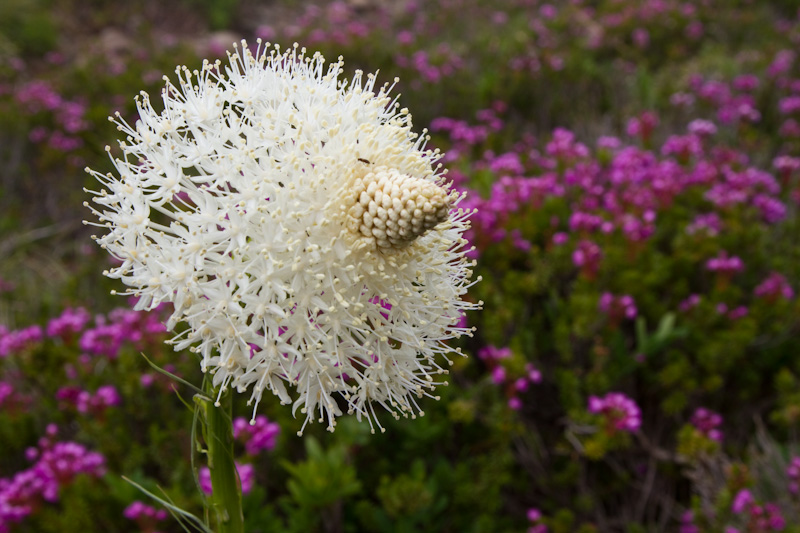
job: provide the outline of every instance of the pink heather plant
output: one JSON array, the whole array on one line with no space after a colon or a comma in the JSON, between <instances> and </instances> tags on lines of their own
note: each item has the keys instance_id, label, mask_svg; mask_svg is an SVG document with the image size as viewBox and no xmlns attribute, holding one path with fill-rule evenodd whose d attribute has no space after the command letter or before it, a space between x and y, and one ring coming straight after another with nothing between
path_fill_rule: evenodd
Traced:
<instances>
[{"instance_id":1,"label":"pink heather plant","mask_svg":"<svg viewBox=\"0 0 800 533\"><path fill-rule=\"evenodd\" d=\"M731 320L737 320L741 319L745 317L749 314L749 309L745 306L738 306L733 309L727 312L727 317Z\"/></svg>"},{"instance_id":2,"label":"pink heather plant","mask_svg":"<svg viewBox=\"0 0 800 533\"><path fill-rule=\"evenodd\" d=\"M526 377L530 383L540 383L542 379L542 375L540 371L531 363L527 363L525 366Z\"/></svg>"},{"instance_id":3,"label":"pink heather plant","mask_svg":"<svg viewBox=\"0 0 800 533\"><path fill-rule=\"evenodd\" d=\"M16 101L24 107L28 112L33 113L41 111L52 111L57 110L63 101L60 95L45 81L37 80L23 85L18 88L15 95Z\"/></svg>"},{"instance_id":4,"label":"pink heather plant","mask_svg":"<svg viewBox=\"0 0 800 533\"><path fill-rule=\"evenodd\" d=\"M687 128L690 133L697 135L701 137L707 137L712 136L717 133L717 127L712 121L701 119L696 119L689 123Z\"/></svg>"},{"instance_id":5,"label":"pink heather plant","mask_svg":"<svg viewBox=\"0 0 800 533\"><path fill-rule=\"evenodd\" d=\"M492 369L491 376L492 382L497 385L501 384L505 382L507 376L506 369L502 366L497 366Z\"/></svg>"},{"instance_id":6,"label":"pink heather plant","mask_svg":"<svg viewBox=\"0 0 800 533\"><path fill-rule=\"evenodd\" d=\"M7 381L0 381L0 413L8 417L13 420L14 419L27 414L31 400L29 396L17 390L15 385L18 381L10 372L6 377Z\"/></svg>"},{"instance_id":7,"label":"pink heather plant","mask_svg":"<svg viewBox=\"0 0 800 533\"><path fill-rule=\"evenodd\" d=\"M529 508L526 514L530 525L527 530L527 533L546 533L549 531L546 525L542 521L543 516L540 510L536 508Z\"/></svg>"},{"instance_id":8,"label":"pink heather plant","mask_svg":"<svg viewBox=\"0 0 800 533\"><path fill-rule=\"evenodd\" d=\"M28 348L41 342L44 337L41 326L34 325L15 331L8 331L0 325L0 358L5 357L12 353Z\"/></svg>"},{"instance_id":9,"label":"pink heather plant","mask_svg":"<svg viewBox=\"0 0 800 533\"><path fill-rule=\"evenodd\" d=\"M756 76L752 74L743 74L738 76L733 79L732 84L733 88L739 91L750 92L754 91L759 87L760 83L760 79Z\"/></svg>"},{"instance_id":10,"label":"pink heather plant","mask_svg":"<svg viewBox=\"0 0 800 533\"><path fill-rule=\"evenodd\" d=\"M602 415L606 421L606 428L611 431L620 430L618 431L635 432L641 427L641 413L639 408L633 400L621 393L611 392L602 398L595 396L589 396L588 409L590 413Z\"/></svg>"},{"instance_id":11,"label":"pink heather plant","mask_svg":"<svg viewBox=\"0 0 800 533\"><path fill-rule=\"evenodd\" d=\"M773 161L773 166L780 174L782 178L782 182L785 184L793 173L800 170L800 158L784 155L776 157Z\"/></svg>"},{"instance_id":12,"label":"pink heather plant","mask_svg":"<svg viewBox=\"0 0 800 533\"><path fill-rule=\"evenodd\" d=\"M702 298L699 294L692 294L680 303L678 307L680 311L684 312L688 312L699 304Z\"/></svg>"},{"instance_id":13,"label":"pink heather plant","mask_svg":"<svg viewBox=\"0 0 800 533\"><path fill-rule=\"evenodd\" d=\"M255 470L252 464L243 464L236 461L236 467L241 485L241 490L243 494L249 493L253 488L255 481ZM211 495L213 491L211 480L211 474L209 468L204 466L200 468L199 475L199 481L200 487L206 495Z\"/></svg>"},{"instance_id":14,"label":"pink heather plant","mask_svg":"<svg viewBox=\"0 0 800 533\"><path fill-rule=\"evenodd\" d=\"M732 510L735 514L739 514L743 512L746 508L754 502L752 494L749 489L741 489L736 495L732 504Z\"/></svg>"},{"instance_id":15,"label":"pink heather plant","mask_svg":"<svg viewBox=\"0 0 800 533\"><path fill-rule=\"evenodd\" d=\"M116 309L106 316L98 316L95 320L95 326L84 330L79 341L80 348L88 354L105 356L111 359L116 359L123 344L130 343L141 349L154 338L160 343L166 328L159 313L142 313L126 309Z\"/></svg>"},{"instance_id":16,"label":"pink heather plant","mask_svg":"<svg viewBox=\"0 0 800 533\"><path fill-rule=\"evenodd\" d=\"M523 252L529 251L532 247L531 242L527 240L522 236L522 232L518 229L515 229L510 232L512 243L514 247Z\"/></svg>"},{"instance_id":17,"label":"pink heather plant","mask_svg":"<svg viewBox=\"0 0 800 533\"><path fill-rule=\"evenodd\" d=\"M280 426L274 422L270 422L265 415L257 415L252 422L242 417L235 418L233 426L234 438L245 444L245 450L248 455L255 456L264 451L268 451L274 449L277 442L277 438L280 433Z\"/></svg>"},{"instance_id":18,"label":"pink heather plant","mask_svg":"<svg viewBox=\"0 0 800 533\"><path fill-rule=\"evenodd\" d=\"M723 438L723 432L717 428L722 424L722 416L703 407L696 409L689 422L705 437L720 443Z\"/></svg>"},{"instance_id":19,"label":"pink heather plant","mask_svg":"<svg viewBox=\"0 0 800 533\"><path fill-rule=\"evenodd\" d=\"M526 392L532 384L539 384L542 380L542 373L531 363L525 363L524 372L520 377L519 372L514 370L514 364L511 360L513 353L509 347L498 348L489 344L478 351L478 357L487 364L490 378L493 384L502 387L508 399L506 404L513 410L520 410L523 406L523 402L519 395Z\"/></svg>"},{"instance_id":20,"label":"pink heather plant","mask_svg":"<svg viewBox=\"0 0 800 533\"><path fill-rule=\"evenodd\" d=\"M687 510L681 514L680 524L679 529L679 533L700 533L700 529L695 525L694 518L694 514L691 510Z\"/></svg>"},{"instance_id":21,"label":"pink heather plant","mask_svg":"<svg viewBox=\"0 0 800 533\"><path fill-rule=\"evenodd\" d=\"M745 516L748 524L746 531L760 532L781 531L785 528L786 522L779 507L773 503L766 503L762 505L757 503L750 490L746 489L742 489L735 496L732 504L731 509L734 514Z\"/></svg>"},{"instance_id":22,"label":"pink heather plant","mask_svg":"<svg viewBox=\"0 0 800 533\"><path fill-rule=\"evenodd\" d=\"M51 424L47 429L47 436L40 440L39 448L30 448L26 454L29 459L36 462L29 468L19 472L11 478L0 479L0 531L9 531L12 524L19 522L32 513L41 502L54 502L58 500L60 489L72 483L77 476L82 475L101 477L105 474L105 458L98 453L89 451L82 445L72 442L56 442L52 440L58 432L56 426Z\"/></svg>"},{"instance_id":23,"label":"pink heather plant","mask_svg":"<svg viewBox=\"0 0 800 533\"><path fill-rule=\"evenodd\" d=\"M771 175L746 166L747 161L730 150L721 150L698 141L712 135L715 126L709 121L696 121L691 124L694 137L674 137L662 146L663 157L636 147L610 143L610 148L598 148L598 157L611 158L606 165L588 161L589 152L568 130L556 129L542 156L532 145L535 141L524 141L516 154L484 152L484 160L474 164L496 170L498 177L487 199L472 194L466 203L479 209L469 234L478 245L475 256L488 245L508 238L520 250L527 249L527 243L517 245L518 233L504 227L512 214L538 208L549 199L570 198L569 233L556 225L552 234L552 244L563 245L573 242L573 263L590 279L595 278L603 264L603 254L599 240L603 234L612 237L619 232L632 242L646 242L657 232L659 213L683 196L699 190L714 209L698 215L687 227L687 233L714 237L726 230L722 214L740 205L751 205L767 224L776 224L786 217L786 207L777 196L781 187ZM490 130L484 128L478 137L457 134L456 123L463 132L482 127L443 118L434 120L434 130L448 133L453 146L448 152L455 160L460 153L468 153L474 145L481 143ZM645 117L646 124L653 124L658 120L651 114ZM691 140L688 150L680 147L681 139ZM678 163L689 153L693 160ZM520 157L522 149L529 153L525 159ZM563 172L554 172L560 165L565 165Z\"/></svg>"},{"instance_id":24,"label":"pink heather plant","mask_svg":"<svg viewBox=\"0 0 800 533\"><path fill-rule=\"evenodd\" d=\"M628 121L626 131L629 136L634 137L638 137L644 145L648 145L653 132L655 128L659 123L658 115L651 111L645 111L638 117L633 118Z\"/></svg>"},{"instance_id":25,"label":"pink heather plant","mask_svg":"<svg viewBox=\"0 0 800 533\"><path fill-rule=\"evenodd\" d=\"M92 395L85 390L78 396L76 406L78 412L84 414L101 415L107 408L117 406L121 403L121 399L116 389L113 385L105 385L98 388L96 392Z\"/></svg>"},{"instance_id":26,"label":"pink heather plant","mask_svg":"<svg viewBox=\"0 0 800 533\"><path fill-rule=\"evenodd\" d=\"M507 358L511 357L512 353L510 348L508 347L497 348L497 347L489 345L490 346L485 346L479 350L477 355L481 359L487 361L496 361Z\"/></svg>"},{"instance_id":27,"label":"pink heather plant","mask_svg":"<svg viewBox=\"0 0 800 533\"><path fill-rule=\"evenodd\" d=\"M41 119L48 117L48 126L36 126L30 130L28 137L32 143L39 144L45 143L52 149L66 153L73 152L83 146L84 142L80 134L90 128L90 122L86 119L87 105L81 101L72 101L64 98L47 82L40 80L36 80L19 85L14 95L17 104L28 114L37 116ZM73 166L82 160L73 156L64 159Z\"/></svg>"},{"instance_id":28,"label":"pink heather plant","mask_svg":"<svg viewBox=\"0 0 800 533\"><path fill-rule=\"evenodd\" d=\"M600 297L598 304L598 308L604 313L608 315L610 320L616 323L624 319L631 320L635 319L638 313L633 297L629 295L615 295L609 292L604 292Z\"/></svg>"},{"instance_id":29,"label":"pink heather plant","mask_svg":"<svg viewBox=\"0 0 800 533\"><path fill-rule=\"evenodd\" d=\"M722 221L717 213L709 213L707 214L699 214L694 219L686 228L686 232L691 235L692 235L702 232L711 237L718 235L722 229Z\"/></svg>"},{"instance_id":30,"label":"pink heather plant","mask_svg":"<svg viewBox=\"0 0 800 533\"><path fill-rule=\"evenodd\" d=\"M169 516L166 510L162 509L156 509L139 501L134 501L123 511L123 516L128 519L134 521L143 533L157 533L158 522L166 520Z\"/></svg>"},{"instance_id":31,"label":"pink heather plant","mask_svg":"<svg viewBox=\"0 0 800 533\"><path fill-rule=\"evenodd\" d=\"M603 226L604 222L605 222L602 216L590 213L574 212L570 215L569 222L569 227L570 231L575 232L582 231L590 233L596 231Z\"/></svg>"},{"instance_id":32,"label":"pink heather plant","mask_svg":"<svg viewBox=\"0 0 800 533\"><path fill-rule=\"evenodd\" d=\"M774 301L780 298L790 300L794 298L794 291L789 284L787 279L781 274L777 272L771 272L766 279L759 284L754 290L755 297L763 298Z\"/></svg>"},{"instance_id":33,"label":"pink heather plant","mask_svg":"<svg viewBox=\"0 0 800 533\"><path fill-rule=\"evenodd\" d=\"M670 135L661 147L661 154L666 156L673 155L680 163L685 163L696 157L701 156L703 152L702 141L700 136L693 134L687 135Z\"/></svg>"},{"instance_id":34,"label":"pink heather plant","mask_svg":"<svg viewBox=\"0 0 800 533\"><path fill-rule=\"evenodd\" d=\"M590 279L596 276L602 256L602 252L600 248L595 242L588 240L583 240L578 243L572 255L573 264L580 269Z\"/></svg>"},{"instance_id":35,"label":"pink heather plant","mask_svg":"<svg viewBox=\"0 0 800 533\"><path fill-rule=\"evenodd\" d=\"M63 406L71 408L82 414L90 414L96 416L100 416L110 407L118 406L121 400L116 388L112 385L106 385L97 389L94 394L75 386L62 387L56 394L56 398L61 402Z\"/></svg>"},{"instance_id":36,"label":"pink heather plant","mask_svg":"<svg viewBox=\"0 0 800 533\"><path fill-rule=\"evenodd\" d=\"M68 308L63 311L61 315L49 321L46 330L47 337L61 337L67 339L74 334L82 332L91 319L88 311L82 307L77 308Z\"/></svg>"},{"instance_id":37,"label":"pink heather plant","mask_svg":"<svg viewBox=\"0 0 800 533\"><path fill-rule=\"evenodd\" d=\"M574 133L564 128L557 128L553 131L551 140L546 144L545 151L548 156L563 160L582 159L589 156L589 150L585 145L577 141Z\"/></svg>"},{"instance_id":38,"label":"pink heather plant","mask_svg":"<svg viewBox=\"0 0 800 533\"><path fill-rule=\"evenodd\" d=\"M790 461L788 468L787 466L786 474L789 482L788 487L789 492L796 498L800 493L800 456L793 456Z\"/></svg>"},{"instance_id":39,"label":"pink heather plant","mask_svg":"<svg viewBox=\"0 0 800 533\"><path fill-rule=\"evenodd\" d=\"M744 264L740 258L736 256L728 256L727 252L721 251L716 257L709 259L706 263L706 268L710 271L730 275L740 272L744 269Z\"/></svg>"},{"instance_id":40,"label":"pink heather plant","mask_svg":"<svg viewBox=\"0 0 800 533\"><path fill-rule=\"evenodd\" d=\"M14 387L10 383L4 382L0 382L0 407L4 407L7 401L13 396L14 392Z\"/></svg>"},{"instance_id":41,"label":"pink heather plant","mask_svg":"<svg viewBox=\"0 0 800 533\"><path fill-rule=\"evenodd\" d=\"M508 402L508 406L513 410L519 410L523 407L523 402L519 395L526 392L532 385L541 383L542 379L541 371L535 367L532 363L526 363L524 370L524 375L515 379L507 374L504 370L502 374L502 379L497 379L501 376L496 376L494 372L492 373L493 380L497 385L505 384L506 393L509 397Z\"/></svg>"}]
</instances>

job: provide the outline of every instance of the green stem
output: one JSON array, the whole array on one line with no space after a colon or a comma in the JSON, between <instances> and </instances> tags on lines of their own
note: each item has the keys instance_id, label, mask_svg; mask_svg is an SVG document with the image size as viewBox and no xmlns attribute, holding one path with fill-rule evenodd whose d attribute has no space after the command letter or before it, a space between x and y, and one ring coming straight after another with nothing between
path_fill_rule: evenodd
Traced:
<instances>
[{"instance_id":1,"label":"green stem","mask_svg":"<svg viewBox=\"0 0 800 533\"><path fill-rule=\"evenodd\" d=\"M202 402L205 416L205 438L213 492L209 499L209 506L217 525L216 533L244 533L244 525L241 490L233 452L232 395L230 391L225 391L219 399L220 405L214 406L218 393L211 384L211 379L205 379L204 390L209 399Z\"/></svg>"}]
</instances>

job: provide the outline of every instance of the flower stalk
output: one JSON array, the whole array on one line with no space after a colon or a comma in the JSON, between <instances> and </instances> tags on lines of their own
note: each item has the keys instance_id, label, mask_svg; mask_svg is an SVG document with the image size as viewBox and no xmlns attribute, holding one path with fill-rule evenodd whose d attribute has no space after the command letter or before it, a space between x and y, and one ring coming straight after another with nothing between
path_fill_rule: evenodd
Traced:
<instances>
[{"instance_id":1,"label":"flower stalk","mask_svg":"<svg viewBox=\"0 0 800 533\"><path fill-rule=\"evenodd\" d=\"M204 436L213 491L208 500L208 511L216 523L216 533L244 533L241 487L234 459L233 448L234 440L232 418L232 395L228 389L221 394L213 386L210 379L204 379L205 397L196 396L204 421Z\"/></svg>"}]
</instances>

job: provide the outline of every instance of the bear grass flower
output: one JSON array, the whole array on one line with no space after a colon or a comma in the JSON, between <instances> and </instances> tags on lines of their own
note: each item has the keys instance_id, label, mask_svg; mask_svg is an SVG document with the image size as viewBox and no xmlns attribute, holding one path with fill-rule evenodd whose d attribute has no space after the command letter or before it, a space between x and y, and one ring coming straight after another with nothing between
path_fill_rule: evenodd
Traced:
<instances>
[{"instance_id":1,"label":"bear grass flower","mask_svg":"<svg viewBox=\"0 0 800 533\"><path fill-rule=\"evenodd\" d=\"M299 434L309 421L326 422L330 431L344 412L377 423L374 405L381 406L397 418L424 414L417 399L432 395L447 370L440 363L452 350L445 341L472 332L462 324L463 312L481 306L461 299L471 285L473 262L466 255L471 249L462 234L469 228L469 210L456 208L464 195L452 189L438 160L442 154L425 148L428 136L413 134L411 115L389 96L393 84L376 88L376 76L356 71L350 80L342 79L343 61L327 64L319 52L309 56L297 45L286 51L260 42L254 50L244 42L228 54L228 63L205 61L198 71L179 66L177 86L167 79L159 112L145 93L136 98L139 120L132 126L117 113L112 119L126 138L119 142L120 156L111 158L117 173L104 174L87 168L103 187L91 192L96 207L90 207L106 234L94 237L120 264L103 273L124 283L142 311L171 301L174 310L166 326L173 331L180 322L187 325L170 341L176 350L188 348L201 356L201 366L219 390L250 391L254 417L263 393L269 391L307 416Z\"/></svg>"}]
</instances>

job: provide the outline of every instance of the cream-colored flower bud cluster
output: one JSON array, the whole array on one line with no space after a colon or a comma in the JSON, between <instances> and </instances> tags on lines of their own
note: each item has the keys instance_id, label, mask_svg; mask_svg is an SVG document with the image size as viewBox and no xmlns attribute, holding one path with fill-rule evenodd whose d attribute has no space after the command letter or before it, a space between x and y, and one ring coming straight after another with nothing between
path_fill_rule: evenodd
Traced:
<instances>
[{"instance_id":1,"label":"cream-colored flower bud cluster","mask_svg":"<svg viewBox=\"0 0 800 533\"><path fill-rule=\"evenodd\" d=\"M385 249L403 249L417 238L447 219L451 205L458 195L430 181L401 174L393 169L378 168L356 181L357 198L349 213L352 218L351 227L364 237L374 240L377 247Z\"/></svg>"}]
</instances>

